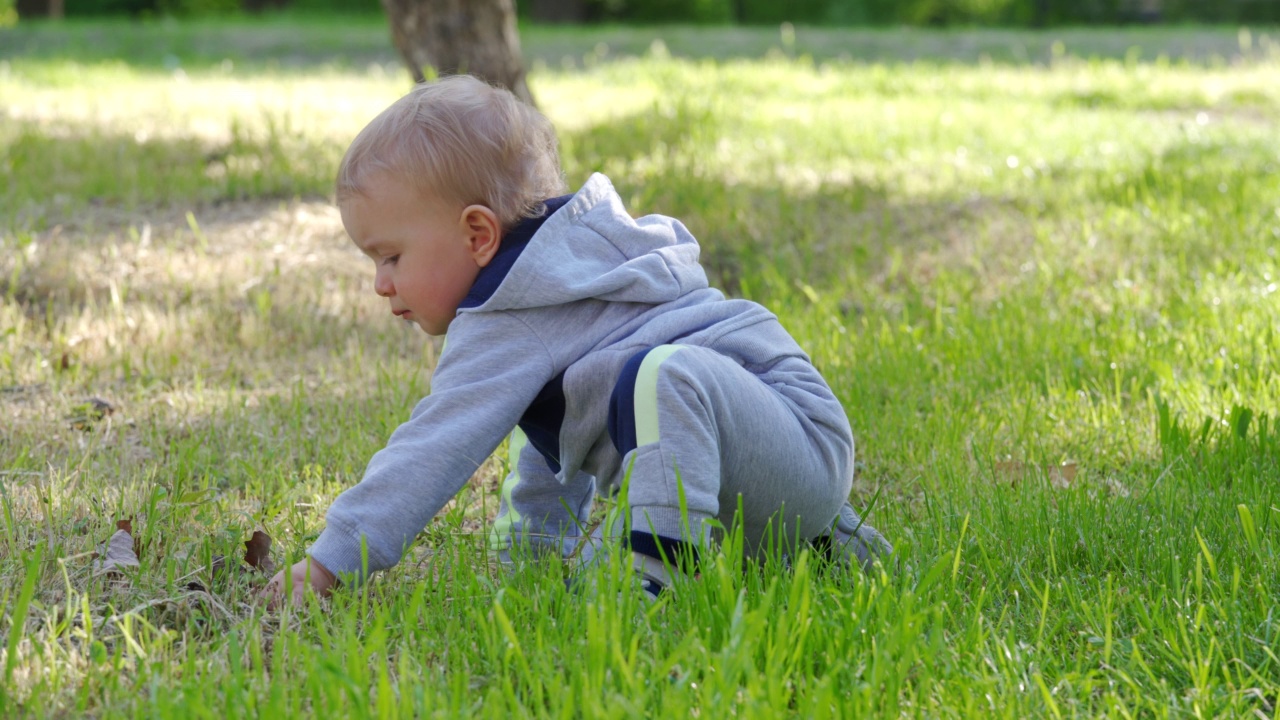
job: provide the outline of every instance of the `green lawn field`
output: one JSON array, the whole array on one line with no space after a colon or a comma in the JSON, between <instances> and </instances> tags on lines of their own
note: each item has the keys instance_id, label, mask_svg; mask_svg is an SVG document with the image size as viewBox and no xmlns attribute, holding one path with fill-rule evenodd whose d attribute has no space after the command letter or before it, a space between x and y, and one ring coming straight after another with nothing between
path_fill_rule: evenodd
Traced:
<instances>
[{"instance_id":1,"label":"green lawn field","mask_svg":"<svg viewBox=\"0 0 1280 720\"><path fill-rule=\"evenodd\" d=\"M646 606L613 561L592 569L597 592L567 594L558 563L500 569L485 547L505 463L492 457L395 568L361 589L274 614L251 602L263 574L211 569L217 555L233 568L255 529L270 534L275 563L296 560L323 525L323 512L427 391L439 344L395 321L372 291L372 267L347 240L331 201L332 176L349 139L409 84L376 18L346 20L23 24L0 33L0 717L1097 717L1274 717L1280 696L1280 151L1280 30L1203 28L1060 32L659 28L523 29L533 93L557 127L570 186L597 170L611 176L633 212L676 215L698 236L713 283L773 308L829 379L854 425L859 461L852 502L896 544L896 556L874 576L851 575L804 555L788 570L772 559L743 569L731 543L667 601ZM116 576L97 572L94 555L129 518L140 564Z\"/></svg>"}]
</instances>

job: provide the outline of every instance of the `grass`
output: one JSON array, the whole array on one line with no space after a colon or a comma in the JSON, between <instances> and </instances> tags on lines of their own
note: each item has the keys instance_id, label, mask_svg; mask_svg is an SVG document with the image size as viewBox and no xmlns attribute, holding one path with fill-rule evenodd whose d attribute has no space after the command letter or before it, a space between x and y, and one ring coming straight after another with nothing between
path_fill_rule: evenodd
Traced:
<instances>
[{"instance_id":1,"label":"grass","mask_svg":"<svg viewBox=\"0 0 1280 720\"><path fill-rule=\"evenodd\" d=\"M598 170L611 175L633 211L677 215L697 234L717 284L772 307L826 374L853 420L861 464L853 499L897 545L892 573L851 577L805 559L789 573L771 564L739 573L731 547L669 603L645 608L606 565L598 597L569 597L552 565L499 572L483 550L503 463L491 459L397 568L321 607L268 615L248 604L252 581L224 582L209 596L186 589L259 527L274 536L277 560L296 559L323 524L323 511L427 390L437 345L389 320L327 197L335 164L349 137L408 84L370 39L371 65L316 51L334 32L327 24L289 26L287 42L316 57L271 69L276 46L230 41L224 56L194 48L175 63L95 53L94 47L139 47L132 32L194 38L220 26L32 25L0 36L0 473L1 714L6 716L686 716L1273 716L1280 692L1280 585L1280 374L1280 156L1276 148L1280 65L1255 32L1244 54L1236 30L1152 31L1148 52L1081 58L1071 48L1123 46L1114 31L1082 31L1040 61L973 62L955 47L1021 41L1052 48L1056 35L893 31L822 35L832 47L877 37L901 59L735 51L736 31L669 31L722 56L715 62L682 57L679 42L635 56L594 51L586 32L530 28L525 39L579 38L574 63L541 63L530 84L559 129L571 184ZM93 577L89 555L123 517L133 517L142 563L124 584ZM97 423L70 422L95 395L118 407ZM1175 50L1225 36L1221 63ZM640 48L668 30L608 30ZM913 61L936 40L938 55Z\"/></svg>"}]
</instances>

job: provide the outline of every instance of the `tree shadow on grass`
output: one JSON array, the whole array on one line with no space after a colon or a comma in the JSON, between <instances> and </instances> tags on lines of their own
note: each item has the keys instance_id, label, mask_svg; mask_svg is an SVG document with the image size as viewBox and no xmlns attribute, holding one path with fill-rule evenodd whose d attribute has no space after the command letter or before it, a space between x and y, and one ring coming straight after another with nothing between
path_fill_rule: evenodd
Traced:
<instances>
[{"instance_id":1,"label":"tree shadow on grass","mask_svg":"<svg viewBox=\"0 0 1280 720\"><path fill-rule=\"evenodd\" d=\"M894 186L847 177L836 180L787 178L768 168L756 176L733 176L709 159L724 131L714 114L692 102L678 101L669 106L656 106L583 129L560 133L564 159L569 176L584 179L592 172L608 173L632 215L659 213L680 219L700 241L703 262L714 282L732 294L741 292L743 276L756 274L766 264L779 274L819 287L851 276L884 280L889 264L907 262L907 275L918 271L925 280L944 262L963 262L974 253L991 252L1001 264L1030 242L1030 228L1019 198L985 197L910 196Z\"/></svg>"},{"instance_id":2,"label":"tree shadow on grass","mask_svg":"<svg viewBox=\"0 0 1280 720\"><path fill-rule=\"evenodd\" d=\"M670 107L655 107L562 134L563 157L570 176L583 179L593 170L608 170L633 215L655 212L678 217L693 230L705 249L703 259L715 281L736 294L744 270L763 260L814 285L828 281L853 264L875 275L890 257L938 250L931 245L964 243L966 224L989 212L1016 223L1017 208L1007 201L904 198L893 188L852 180L796 186L773 178L726 178L701 158L722 131L710 110L685 101ZM0 214L14 233L76 235L89 244L96 235L130 233L156 217L182 218L189 210L197 222L224 206L241 208L237 222L250 227L255 212L270 213L293 197L327 202L342 147L269 128L263 133L234 132L230 140L214 142L192 137L145 137L86 124L50 125L27 121L10 121L17 129L0 150ZM38 283L26 299L40 302Z\"/></svg>"},{"instance_id":3,"label":"tree shadow on grass","mask_svg":"<svg viewBox=\"0 0 1280 720\"><path fill-rule=\"evenodd\" d=\"M0 218L15 229L41 229L98 213L122 219L160 207L208 205L235 201L328 196L341 148L286 131L272 122L260 133L232 126L230 139L216 141L187 136L154 137L82 123L61 123L10 120L0 153Z\"/></svg>"}]
</instances>

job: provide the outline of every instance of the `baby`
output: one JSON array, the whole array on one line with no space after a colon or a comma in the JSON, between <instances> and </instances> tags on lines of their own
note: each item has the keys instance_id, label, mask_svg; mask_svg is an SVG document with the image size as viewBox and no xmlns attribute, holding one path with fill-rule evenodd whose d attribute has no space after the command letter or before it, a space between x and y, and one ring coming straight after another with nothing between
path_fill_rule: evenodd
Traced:
<instances>
[{"instance_id":1,"label":"baby","mask_svg":"<svg viewBox=\"0 0 1280 720\"><path fill-rule=\"evenodd\" d=\"M580 538L596 494L621 495L620 521L607 529L606 542L629 554L642 590L658 596L679 573L693 573L716 528L740 522L748 552L811 541L835 560L864 567L892 549L848 504L855 446L844 410L810 360L769 310L749 300L729 299L708 285L696 241L678 220L662 216L630 217L607 177L595 174L571 196L565 193L553 127L536 110L470 76L454 76L416 87L373 120L353 141L339 168L337 197L345 230L376 267L375 287L395 315L447 339L427 395L370 461L362 481L339 496L328 510L326 527L303 560L274 577L266 592L277 604L289 583L292 597L309 588L326 595L339 579L359 583L371 572L394 566L417 535L509 435L510 463L491 540L496 549L569 552Z\"/></svg>"}]
</instances>

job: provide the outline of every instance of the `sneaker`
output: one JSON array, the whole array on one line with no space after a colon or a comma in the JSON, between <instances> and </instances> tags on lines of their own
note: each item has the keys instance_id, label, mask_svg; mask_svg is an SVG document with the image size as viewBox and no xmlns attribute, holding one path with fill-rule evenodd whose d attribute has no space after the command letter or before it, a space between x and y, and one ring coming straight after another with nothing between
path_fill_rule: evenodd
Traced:
<instances>
[{"instance_id":1,"label":"sneaker","mask_svg":"<svg viewBox=\"0 0 1280 720\"><path fill-rule=\"evenodd\" d=\"M672 572L678 572L671 569L661 561L640 553L633 553L633 567L640 582L641 589L646 593L647 599L656 600L662 597L667 593L672 580Z\"/></svg>"},{"instance_id":2,"label":"sneaker","mask_svg":"<svg viewBox=\"0 0 1280 720\"><path fill-rule=\"evenodd\" d=\"M810 541L811 545L830 561L834 563L851 565L855 563L865 572L870 572L875 563L893 552L892 546L879 531L864 522L847 501L842 507L831 528L827 531Z\"/></svg>"},{"instance_id":3,"label":"sneaker","mask_svg":"<svg viewBox=\"0 0 1280 720\"><path fill-rule=\"evenodd\" d=\"M654 601L667 596L670 592L670 587L672 580L671 573L660 561L638 553L633 553L632 566L645 600ZM573 594L578 595L596 592L594 579L580 571L563 580L567 591Z\"/></svg>"}]
</instances>

